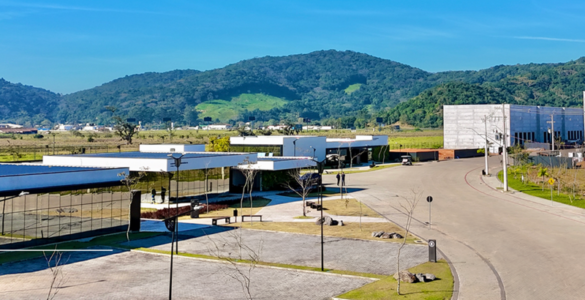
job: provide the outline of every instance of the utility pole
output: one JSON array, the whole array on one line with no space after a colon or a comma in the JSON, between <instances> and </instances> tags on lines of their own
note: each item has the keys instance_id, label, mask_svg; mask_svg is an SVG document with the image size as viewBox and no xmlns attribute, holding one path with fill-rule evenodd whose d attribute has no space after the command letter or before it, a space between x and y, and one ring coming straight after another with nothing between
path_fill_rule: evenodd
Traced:
<instances>
[{"instance_id":1,"label":"utility pole","mask_svg":"<svg viewBox=\"0 0 585 300\"><path fill-rule=\"evenodd\" d=\"M508 191L508 187L507 166L507 144L506 142L507 138L506 123L506 119L505 106L506 105L502 104L503 124L503 160L502 158L503 164L503 175L504 185L503 189L506 193Z\"/></svg>"},{"instance_id":2,"label":"utility pole","mask_svg":"<svg viewBox=\"0 0 585 300\"><path fill-rule=\"evenodd\" d=\"M554 143L555 138L554 125L554 115L552 114L550 115L551 119L550 121L547 121L547 123L551 124L551 150L553 151L555 150Z\"/></svg>"},{"instance_id":3,"label":"utility pole","mask_svg":"<svg viewBox=\"0 0 585 300\"><path fill-rule=\"evenodd\" d=\"M485 117L481 120L483 121L485 126L485 149L484 147L485 155L485 175L489 176L488 154L489 152L488 147L487 128L487 124L488 116L486 115L483 116Z\"/></svg>"}]
</instances>

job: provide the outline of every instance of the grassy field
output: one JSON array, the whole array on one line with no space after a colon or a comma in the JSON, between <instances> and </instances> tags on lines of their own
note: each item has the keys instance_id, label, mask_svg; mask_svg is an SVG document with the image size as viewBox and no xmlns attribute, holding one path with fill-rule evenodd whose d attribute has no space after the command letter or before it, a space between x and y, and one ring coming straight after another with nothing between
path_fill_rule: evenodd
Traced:
<instances>
[{"instance_id":1,"label":"grassy field","mask_svg":"<svg viewBox=\"0 0 585 300\"><path fill-rule=\"evenodd\" d=\"M338 298L343 299L367 300L386 299L423 300L446 300L451 299L454 285L454 281L448 264L445 260L440 260L436 263L426 262L408 270L412 273L430 273L435 275L437 279L431 282L421 283L401 283L401 295L396 295L396 281L393 276L389 276L344 294L337 296Z\"/></svg>"},{"instance_id":2,"label":"grassy field","mask_svg":"<svg viewBox=\"0 0 585 300\"><path fill-rule=\"evenodd\" d=\"M176 130L170 137L169 132L161 130L138 131L133 140L133 144L128 145L110 132L95 133L91 132L56 132L54 136L44 133L42 138L36 138L32 135L17 135L0 138L0 162L41 160L43 155L53 155L53 146L55 146L55 154L70 154L81 153L84 148L86 153L95 153L118 152L138 151L139 144L161 144L166 143L189 144L209 144L209 137L226 136L236 136L238 131L230 131ZM375 134L380 135L384 134L389 136L389 149L399 149L402 144L402 148L419 147L435 148L443 145L443 130L427 130L419 131L413 130L393 131L387 128L379 131L370 129L359 129L354 132L348 129L325 131L305 131L300 134L304 135L334 137L353 137L359 134ZM89 137L94 142L88 142ZM275 135L280 134L275 131Z\"/></svg>"},{"instance_id":3,"label":"grassy field","mask_svg":"<svg viewBox=\"0 0 585 300\"><path fill-rule=\"evenodd\" d=\"M326 212L331 215L340 216L359 216L368 217L381 218L383 217L371 209L367 206L362 204L355 199L351 198L347 198L345 199L329 200L325 200L323 203Z\"/></svg>"},{"instance_id":4,"label":"grassy field","mask_svg":"<svg viewBox=\"0 0 585 300\"><path fill-rule=\"evenodd\" d=\"M233 119L233 120L237 119L239 114L246 111L258 110L263 111L267 111L273 108L281 107L287 103L288 101L284 99L262 94L241 94L240 96L231 98L231 101L221 100L217 100L207 101L196 106L196 108L200 113L200 117L210 117L214 120L218 119L223 122Z\"/></svg>"},{"instance_id":5,"label":"grassy field","mask_svg":"<svg viewBox=\"0 0 585 300\"><path fill-rule=\"evenodd\" d=\"M402 148L443 148L443 136L441 130L441 135L417 136L401 136L389 137L389 143L390 149L400 149L402 144Z\"/></svg>"},{"instance_id":6,"label":"grassy field","mask_svg":"<svg viewBox=\"0 0 585 300\"><path fill-rule=\"evenodd\" d=\"M371 233L375 231L396 232L404 236L404 231L393 223L387 222L381 222L377 223L371 222L361 224L361 229L359 223L348 223L344 222L345 226L324 226L324 236L348 238L367 240L373 240L387 242L402 242L402 239L383 239L372 237ZM229 224L221 226L231 227L236 227L243 226L243 228L284 232L299 233L305 234L320 235L321 231L321 227L312 222L255 222L251 223L246 221L245 223ZM407 238L407 243L414 244L419 238L410 234Z\"/></svg>"},{"instance_id":7,"label":"grassy field","mask_svg":"<svg viewBox=\"0 0 585 300\"><path fill-rule=\"evenodd\" d=\"M358 90L359 90L362 85L363 84L358 83L357 84L353 84L349 86L344 90L347 95L348 93L348 95Z\"/></svg>"},{"instance_id":8,"label":"grassy field","mask_svg":"<svg viewBox=\"0 0 585 300\"><path fill-rule=\"evenodd\" d=\"M550 185L546 182L543 190L542 185L531 183L522 183L521 179L515 178L509 171L508 178L508 186L513 189L523 193L548 200L551 200L551 194ZM553 189L552 197L552 201L561 203L585 209L585 200L581 198L577 198L576 200L572 200L569 194L564 192L558 193L559 192ZM503 171L498 172L498 178L503 182Z\"/></svg>"}]
</instances>

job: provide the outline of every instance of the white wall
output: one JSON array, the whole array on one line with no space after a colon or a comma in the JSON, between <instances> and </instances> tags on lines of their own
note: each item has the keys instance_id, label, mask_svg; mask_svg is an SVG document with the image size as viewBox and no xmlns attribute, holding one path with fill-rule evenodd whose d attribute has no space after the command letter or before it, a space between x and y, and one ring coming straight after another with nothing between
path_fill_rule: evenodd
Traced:
<instances>
[{"instance_id":1,"label":"white wall","mask_svg":"<svg viewBox=\"0 0 585 300\"><path fill-rule=\"evenodd\" d=\"M374 136L370 135L357 135L355 139L345 138L327 138L327 149L333 149L353 147L365 147L388 146L388 135L378 135Z\"/></svg>"},{"instance_id":2,"label":"white wall","mask_svg":"<svg viewBox=\"0 0 585 300\"><path fill-rule=\"evenodd\" d=\"M190 152L205 152L205 145L201 144L192 145L178 144L168 144L148 145L142 144L144 145L140 145L140 152L163 152L168 153L175 152L179 153Z\"/></svg>"},{"instance_id":3,"label":"white wall","mask_svg":"<svg viewBox=\"0 0 585 300\"><path fill-rule=\"evenodd\" d=\"M312 159L312 157L296 157L296 159L288 158L277 157L270 160L259 160L257 163L248 165L241 165L237 168L244 169L251 169L272 171L287 170L301 168L313 167L317 165Z\"/></svg>"},{"instance_id":4,"label":"white wall","mask_svg":"<svg viewBox=\"0 0 585 300\"><path fill-rule=\"evenodd\" d=\"M126 167L133 171L161 172L175 171L176 167L172 158L125 158L86 156L81 155L69 156L43 156L43 165L67 166L90 167ZM189 158L183 158L180 170L190 170L223 167L232 167L241 164L246 160L252 163L257 161L257 153L244 154L222 153L212 153L204 152L198 154L208 154L208 157L204 156Z\"/></svg>"},{"instance_id":5,"label":"white wall","mask_svg":"<svg viewBox=\"0 0 585 300\"><path fill-rule=\"evenodd\" d=\"M283 145L283 140L285 136L255 136L253 137L230 137L230 144L233 145Z\"/></svg>"}]
</instances>

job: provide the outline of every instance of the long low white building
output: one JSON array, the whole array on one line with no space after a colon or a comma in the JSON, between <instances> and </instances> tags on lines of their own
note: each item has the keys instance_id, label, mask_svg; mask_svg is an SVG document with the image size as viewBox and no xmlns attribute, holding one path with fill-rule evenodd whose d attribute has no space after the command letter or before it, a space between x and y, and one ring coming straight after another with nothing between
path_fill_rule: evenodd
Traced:
<instances>
[{"instance_id":1,"label":"long low white building","mask_svg":"<svg viewBox=\"0 0 585 300\"><path fill-rule=\"evenodd\" d=\"M0 195L17 195L21 192L28 192L54 190L59 190L67 188L83 187L107 184L120 184L120 180L124 178L118 174L124 173L128 174L128 168L120 167L112 168L70 167L18 164L0 164Z\"/></svg>"},{"instance_id":2,"label":"long low white building","mask_svg":"<svg viewBox=\"0 0 585 300\"><path fill-rule=\"evenodd\" d=\"M173 172L177 170L173 158L169 157L167 153L126 152L120 153L108 153L90 154L43 156L43 165L67 166L88 167L126 167L133 171L160 172ZM257 160L257 153L230 153L208 152L199 152L197 153L185 153L182 159L181 170L200 170L227 167L234 167L246 162L255 163Z\"/></svg>"}]
</instances>

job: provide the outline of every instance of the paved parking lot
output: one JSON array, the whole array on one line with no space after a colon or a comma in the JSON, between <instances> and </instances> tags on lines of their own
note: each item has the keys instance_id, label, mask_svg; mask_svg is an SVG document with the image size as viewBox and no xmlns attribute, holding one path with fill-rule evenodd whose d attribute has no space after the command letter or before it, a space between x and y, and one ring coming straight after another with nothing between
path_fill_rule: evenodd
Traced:
<instances>
[{"instance_id":1,"label":"paved parking lot","mask_svg":"<svg viewBox=\"0 0 585 300\"><path fill-rule=\"evenodd\" d=\"M324 251L325 263L326 268L381 274L391 274L395 273L396 258L398 243L325 237ZM241 241L251 252L260 252L260 261L315 267L321 267L321 236L289 233L242 229L241 234ZM240 253L238 245L240 230L229 230L204 236L202 230L182 231L182 235L186 238L180 241L179 246L180 252L185 252L215 256L239 258ZM401 259L401 266L406 269L428 261L428 250L426 245L416 245L406 244L402 250ZM163 236L138 241L132 246L142 246L160 250L170 251L170 237ZM249 251L242 252L242 258L246 259ZM191 234L198 237L185 237Z\"/></svg>"},{"instance_id":2,"label":"paved parking lot","mask_svg":"<svg viewBox=\"0 0 585 300\"><path fill-rule=\"evenodd\" d=\"M63 261L67 261L62 270L66 281L54 299L168 299L169 285L169 270L170 256L138 252L117 252L99 256L94 253L77 253L63 256ZM254 299L328 299L371 282L369 279L291 270L258 267L251 272L251 293ZM173 275L173 299L246 299L239 281L229 276L237 274L231 265L219 262L204 261L183 257L175 257ZM45 299L49 290L51 277L45 258L3 265L0 269L0 299Z\"/></svg>"}]
</instances>

